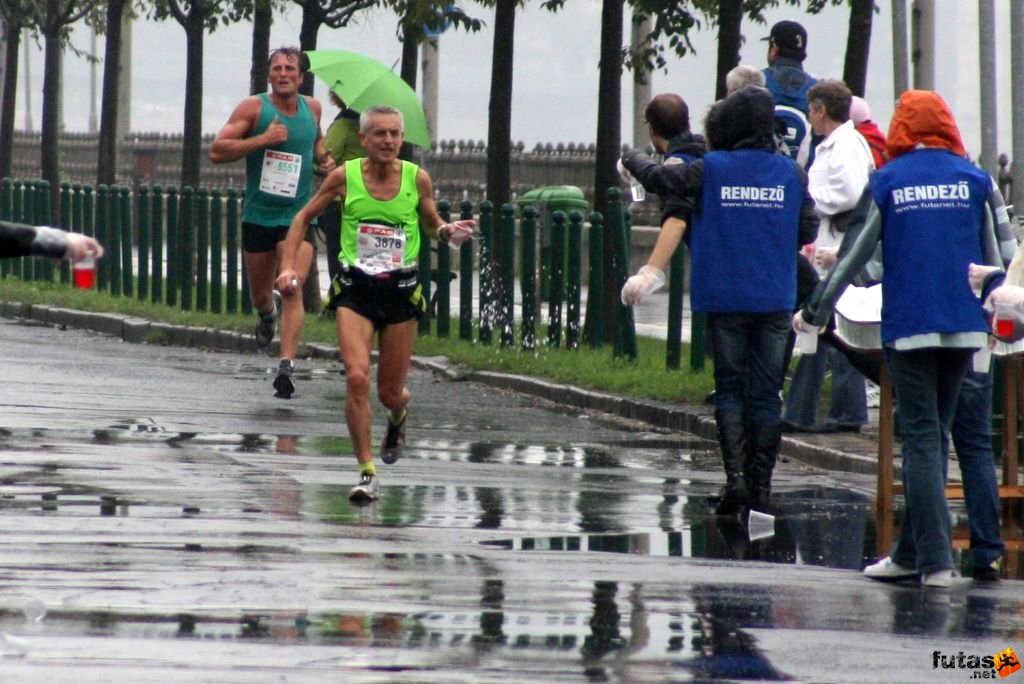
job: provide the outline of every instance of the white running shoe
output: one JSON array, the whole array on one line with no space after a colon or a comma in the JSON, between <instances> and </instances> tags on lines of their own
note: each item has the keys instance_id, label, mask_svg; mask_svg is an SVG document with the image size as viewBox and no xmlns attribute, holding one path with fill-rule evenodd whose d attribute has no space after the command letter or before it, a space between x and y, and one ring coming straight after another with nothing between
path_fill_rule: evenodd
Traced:
<instances>
[{"instance_id":1,"label":"white running shoe","mask_svg":"<svg viewBox=\"0 0 1024 684\"><path fill-rule=\"evenodd\" d=\"M891 557L886 557L876 563L868 566L864 568L863 573L866 577L882 581L893 581L913 577L918 574L916 569L909 568L899 565L892 561Z\"/></svg>"},{"instance_id":2,"label":"white running shoe","mask_svg":"<svg viewBox=\"0 0 1024 684\"><path fill-rule=\"evenodd\" d=\"M921 579L922 586L936 588L947 588L951 587L953 574L951 569L942 569L928 573L922 574Z\"/></svg>"},{"instance_id":3,"label":"white running shoe","mask_svg":"<svg viewBox=\"0 0 1024 684\"><path fill-rule=\"evenodd\" d=\"M354 503L368 503L377 499L379 491L379 484L377 476L366 473L362 473L358 484L350 489L348 496L349 500Z\"/></svg>"}]
</instances>

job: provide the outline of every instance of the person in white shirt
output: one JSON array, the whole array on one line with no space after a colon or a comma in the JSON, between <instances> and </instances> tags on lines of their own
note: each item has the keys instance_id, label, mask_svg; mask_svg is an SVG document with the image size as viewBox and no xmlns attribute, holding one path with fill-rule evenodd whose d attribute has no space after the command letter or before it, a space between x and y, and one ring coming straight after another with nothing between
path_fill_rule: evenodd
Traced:
<instances>
[{"instance_id":1,"label":"person in white shirt","mask_svg":"<svg viewBox=\"0 0 1024 684\"><path fill-rule=\"evenodd\" d=\"M815 149L814 162L808 171L809 191L815 202L815 210L820 219L818 237L806 254L820 275L824 276L834 263L851 212L867 186L869 175L875 170L870 148L848 117L852 93L843 81L825 79L819 81L808 90L809 118L815 134L824 138ZM838 349L822 345L816 353L803 355L798 361L786 398L783 420L784 429L793 432L808 431L858 431L868 421L864 377ZM831 399L828 414L822 427L817 426L818 403L826 371L830 366L832 370Z\"/></svg>"}]
</instances>

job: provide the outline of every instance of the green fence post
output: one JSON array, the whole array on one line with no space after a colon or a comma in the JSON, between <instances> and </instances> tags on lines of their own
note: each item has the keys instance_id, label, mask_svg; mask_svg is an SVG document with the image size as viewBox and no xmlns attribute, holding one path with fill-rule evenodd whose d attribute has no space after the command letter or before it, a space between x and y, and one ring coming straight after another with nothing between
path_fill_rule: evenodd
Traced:
<instances>
[{"instance_id":1,"label":"green fence post","mask_svg":"<svg viewBox=\"0 0 1024 684\"><path fill-rule=\"evenodd\" d=\"M222 199L221 192L215 189L211 193L209 245L210 255L210 310L215 313L221 313L223 309L223 281L222 230Z\"/></svg>"},{"instance_id":2,"label":"green fence post","mask_svg":"<svg viewBox=\"0 0 1024 684\"><path fill-rule=\"evenodd\" d=\"M141 301L145 301L149 294L151 217L149 188L145 184L137 187L136 198L136 215L138 223L138 245L137 249L138 259L138 275L137 298Z\"/></svg>"},{"instance_id":3,"label":"green fence post","mask_svg":"<svg viewBox=\"0 0 1024 684\"><path fill-rule=\"evenodd\" d=\"M685 269L685 245L681 242L671 257L668 287L669 293L666 350L666 368L671 369L679 369L681 361L682 333Z\"/></svg>"},{"instance_id":4,"label":"green fence post","mask_svg":"<svg viewBox=\"0 0 1024 684\"><path fill-rule=\"evenodd\" d=\"M472 340L473 318L472 296L473 290L474 256L473 241L468 241L462 245L459 252L460 260L459 284L460 298L459 325L459 338L465 340ZM461 203L461 219L468 220L473 218L473 206L471 201L464 199Z\"/></svg>"},{"instance_id":5,"label":"green fence post","mask_svg":"<svg viewBox=\"0 0 1024 684\"><path fill-rule=\"evenodd\" d=\"M19 179L15 179L13 183L12 192L12 211L11 220L18 222L24 222L25 218L24 209L24 196L25 190L23 181ZM13 266L12 270L15 276L24 280L25 266L25 257L19 257L13 261Z\"/></svg>"},{"instance_id":6,"label":"green fence post","mask_svg":"<svg viewBox=\"0 0 1024 684\"><path fill-rule=\"evenodd\" d=\"M152 187L151 214L151 301L157 303L163 301L164 293L165 254L164 206L164 191L162 185L156 184Z\"/></svg>"},{"instance_id":7,"label":"green fence post","mask_svg":"<svg viewBox=\"0 0 1024 684\"><path fill-rule=\"evenodd\" d=\"M108 190L107 207L107 218L108 226L106 231L109 244L109 248L106 253L110 256L110 267L109 282L111 295L119 297L122 293L122 275L123 265L121 261L123 257L120 221L120 213L118 207L119 190L118 186L110 186Z\"/></svg>"},{"instance_id":8,"label":"green fence post","mask_svg":"<svg viewBox=\"0 0 1024 684\"><path fill-rule=\"evenodd\" d=\"M37 185L37 194L35 200L35 207L34 224L39 225L53 225L53 218L50 191L50 182L41 179ZM50 259L39 257L36 261L35 273L37 279L49 282L54 282L54 261Z\"/></svg>"},{"instance_id":9,"label":"green fence post","mask_svg":"<svg viewBox=\"0 0 1024 684\"><path fill-rule=\"evenodd\" d=\"M492 344L492 327L495 317L495 301L494 284L495 274L493 253L493 203L485 199L480 205L480 227L481 235L478 297L479 317L479 341L483 344Z\"/></svg>"},{"instance_id":10,"label":"green fence post","mask_svg":"<svg viewBox=\"0 0 1024 684\"><path fill-rule=\"evenodd\" d=\"M178 214L177 229L177 271L179 276L178 285L180 296L181 310L186 311L193 311L193 259L195 252L194 240L195 198L195 190L189 186L184 186L181 191L181 201Z\"/></svg>"},{"instance_id":11,"label":"green fence post","mask_svg":"<svg viewBox=\"0 0 1024 684\"><path fill-rule=\"evenodd\" d=\"M166 304L173 307L177 305L180 280L179 270L178 237L179 196L176 187L168 187L166 197L166 243L165 247L166 253L165 288Z\"/></svg>"},{"instance_id":12,"label":"green fence post","mask_svg":"<svg viewBox=\"0 0 1024 684\"><path fill-rule=\"evenodd\" d=\"M227 192L226 223L225 227L226 239L227 279L227 312L233 314L239 312L239 198L237 190L230 188Z\"/></svg>"},{"instance_id":13,"label":"green fence post","mask_svg":"<svg viewBox=\"0 0 1024 684\"><path fill-rule=\"evenodd\" d=\"M119 252L112 249L109 233L110 224L109 217L109 187L105 184L100 184L96 187L94 220L95 238L104 246L105 256L97 262L97 291L103 291L109 289L111 280L112 263L118 259Z\"/></svg>"},{"instance_id":14,"label":"green fence post","mask_svg":"<svg viewBox=\"0 0 1024 684\"><path fill-rule=\"evenodd\" d=\"M583 214L577 210L571 210L569 216L566 285L566 325L565 336L567 349L575 349L579 348L580 333L582 258L582 232Z\"/></svg>"},{"instance_id":15,"label":"green fence post","mask_svg":"<svg viewBox=\"0 0 1024 684\"><path fill-rule=\"evenodd\" d=\"M95 207L96 203L95 188L90 184L86 184L82 186L81 211L81 222L82 232L89 236L96 237L96 224ZM104 258L97 260L97 274L103 266Z\"/></svg>"},{"instance_id":16,"label":"green fence post","mask_svg":"<svg viewBox=\"0 0 1024 684\"><path fill-rule=\"evenodd\" d=\"M451 271L451 255L452 251L447 245L438 243L437 250L436 287L436 307L431 307L437 321L436 326L436 333L439 338L450 338L450 293ZM451 221L451 203L447 200L440 200L437 204L438 211L443 220L447 223Z\"/></svg>"},{"instance_id":17,"label":"green fence post","mask_svg":"<svg viewBox=\"0 0 1024 684\"><path fill-rule=\"evenodd\" d=\"M60 191L59 195L60 207L61 227L66 230L73 231L73 227L71 209L71 184L63 181L60 185ZM59 264L59 282L66 284L70 283L71 277L70 262L66 259L62 259Z\"/></svg>"},{"instance_id":18,"label":"green fence post","mask_svg":"<svg viewBox=\"0 0 1024 684\"><path fill-rule=\"evenodd\" d=\"M595 211L588 216L591 226L589 234L588 299L587 309L592 318L586 321L585 332L589 337L586 341L591 348L603 347L606 337L604 317L602 313L603 307L603 238L604 234L603 215Z\"/></svg>"},{"instance_id":19,"label":"green fence post","mask_svg":"<svg viewBox=\"0 0 1024 684\"><path fill-rule=\"evenodd\" d=\"M520 277L522 317L521 326L521 348L525 351L530 351L536 348L537 275L537 209L532 203L522 207L520 214Z\"/></svg>"},{"instance_id":20,"label":"green fence post","mask_svg":"<svg viewBox=\"0 0 1024 684\"><path fill-rule=\"evenodd\" d=\"M131 192L129 186L120 186L117 196L118 200L116 205L119 216L119 225L121 237L121 272L122 294L130 298L133 294L134 273L133 258L134 254Z\"/></svg>"},{"instance_id":21,"label":"green fence post","mask_svg":"<svg viewBox=\"0 0 1024 684\"><path fill-rule=\"evenodd\" d=\"M514 204L504 204L501 209L501 243L502 253L500 262L501 284L501 345L507 348L514 346L515 338L514 295L515 287L515 225Z\"/></svg>"},{"instance_id":22,"label":"green fence post","mask_svg":"<svg viewBox=\"0 0 1024 684\"><path fill-rule=\"evenodd\" d=\"M4 177L0 182L0 220L11 220L12 186L11 178ZM0 260L0 275L6 277L12 273L14 260L8 259Z\"/></svg>"},{"instance_id":23,"label":"green fence post","mask_svg":"<svg viewBox=\"0 0 1024 684\"><path fill-rule=\"evenodd\" d=\"M196 284L195 307L197 311L208 311L208 254L210 229L209 220L209 192L204 188L198 188L195 195L195 280Z\"/></svg>"},{"instance_id":24,"label":"green fence post","mask_svg":"<svg viewBox=\"0 0 1024 684\"><path fill-rule=\"evenodd\" d=\"M562 312L565 289L565 260L566 254L567 230L566 226L567 216L564 211L555 211L552 215L550 279L548 310L549 315L548 338L548 346L554 348L560 347L562 332Z\"/></svg>"},{"instance_id":25,"label":"green fence post","mask_svg":"<svg viewBox=\"0 0 1024 684\"><path fill-rule=\"evenodd\" d=\"M608 233L613 242L613 262L614 274L613 281L616 285L616 292L620 291L628 276L629 260L628 236L620 189L614 187L608 189L608 214L609 218ZM615 329L613 354L616 358L623 357L635 359L637 355L635 332L632 308L624 305L616 298L615 311Z\"/></svg>"}]
</instances>

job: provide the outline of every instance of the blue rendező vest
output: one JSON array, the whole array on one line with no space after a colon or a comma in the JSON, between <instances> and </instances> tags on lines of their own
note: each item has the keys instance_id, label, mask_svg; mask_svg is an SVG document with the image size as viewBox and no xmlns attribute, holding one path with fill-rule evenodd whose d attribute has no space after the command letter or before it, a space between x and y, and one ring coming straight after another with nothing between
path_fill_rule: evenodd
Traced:
<instances>
[{"instance_id":1,"label":"blue rendez\u0151 vest","mask_svg":"<svg viewBox=\"0 0 1024 684\"><path fill-rule=\"evenodd\" d=\"M246 155L246 192L242 218L244 222L269 227L288 227L297 212L309 201L312 191L312 177L314 146L318 132L317 123L303 95L298 96L296 113L292 116L286 115L275 108L267 93L259 94L261 102L260 114L250 136L257 136L264 132L276 116L288 128L288 137L286 141L271 148L258 150ZM260 189L260 182L266 165L272 163L272 156L276 152L301 156L298 178L295 187L289 192L290 196L268 192Z\"/></svg>"},{"instance_id":2,"label":"blue rendez\u0151 vest","mask_svg":"<svg viewBox=\"0 0 1024 684\"><path fill-rule=\"evenodd\" d=\"M755 313L793 311L796 298L796 257L800 216L804 193L798 169L792 160L771 150L741 149L711 152L704 156L704 182L700 205L695 213L691 239L691 304L694 311Z\"/></svg>"},{"instance_id":3,"label":"blue rendez\u0151 vest","mask_svg":"<svg viewBox=\"0 0 1024 684\"><path fill-rule=\"evenodd\" d=\"M870 176L869 186L882 216L883 282L882 343L920 334L937 333L982 332L988 329L979 301L972 293L966 276L969 263L983 263L982 236L987 197L991 189L991 181L987 173L953 153L942 149L918 149L898 157Z\"/></svg>"}]
</instances>

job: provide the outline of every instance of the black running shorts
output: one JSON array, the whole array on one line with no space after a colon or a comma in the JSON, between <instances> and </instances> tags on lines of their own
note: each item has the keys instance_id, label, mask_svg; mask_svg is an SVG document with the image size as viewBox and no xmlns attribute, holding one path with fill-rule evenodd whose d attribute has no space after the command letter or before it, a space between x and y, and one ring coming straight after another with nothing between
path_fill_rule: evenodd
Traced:
<instances>
[{"instance_id":1,"label":"black running shorts","mask_svg":"<svg viewBox=\"0 0 1024 684\"><path fill-rule=\"evenodd\" d=\"M374 276L368 275L357 269L351 268L342 271L332 282L330 297L327 307L333 309L343 306L371 321L376 329L414 319L419 320L426 312L426 304L416 269L400 270Z\"/></svg>"}]
</instances>

